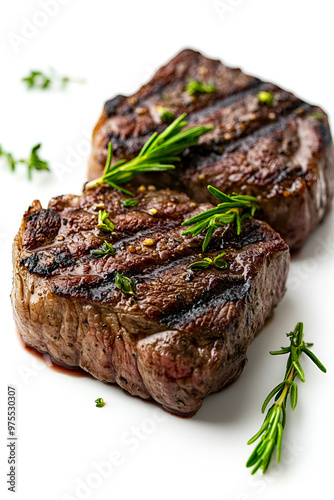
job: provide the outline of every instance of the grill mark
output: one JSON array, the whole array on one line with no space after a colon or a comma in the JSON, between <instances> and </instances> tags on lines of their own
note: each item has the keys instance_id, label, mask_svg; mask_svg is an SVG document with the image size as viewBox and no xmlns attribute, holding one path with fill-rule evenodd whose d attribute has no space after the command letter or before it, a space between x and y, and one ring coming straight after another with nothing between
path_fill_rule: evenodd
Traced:
<instances>
[{"instance_id":1,"label":"grill mark","mask_svg":"<svg viewBox=\"0 0 334 500\"><path fill-rule=\"evenodd\" d=\"M192 123L208 116L216 110L227 106L236 102L249 94L257 88L266 88L271 85L253 77L248 86L232 94L216 100L213 93L212 99L187 116L188 123ZM122 154L120 158L131 158L138 153L148 138L154 131L158 133L162 132L165 128L164 124L156 124L153 120L148 129L143 130L138 137L131 136L125 139L121 139L120 136L111 131L104 142L104 148L107 148L110 140L113 144L114 149L126 150L126 154ZM104 103L107 117L116 116L118 112L123 117L125 113L129 113L129 117L136 121L136 117L133 106L129 104L125 109L117 110L123 103L124 96L120 95ZM159 101L162 95L169 92L180 84L177 82L173 82L167 85L164 83L159 84L156 89L154 84L152 87L152 91L144 97L139 98L135 106L145 105L147 100L151 97L156 97L155 101ZM186 105L184 109L180 108L180 113L186 111ZM186 84L187 78L183 80Z\"/></svg>"},{"instance_id":2,"label":"grill mark","mask_svg":"<svg viewBox=\"0 0 334 500\"><path fill-rule=\"evenodd\" d=\"M245 89L239 91L218 101L215 101L204 108L195 111L188 116L187 117L187 121L190 123L196 122L209 117L213 113L222 108L224 108L236 103L236 102L240 101L250 94L255 90L265 90L273 85L268 82L264 82L260 80L258 80Z\"/></svg>"},{"instance_id":3,"label":"grill mark","mask_svg":"<svg viewBox=\"0 0 334 500\"><path fill-rule=\"evenodd\" d=\"M273 133L283 131L289 122L294 120L292 119L296 117L296 109L292 109L290 113L284 116L281 116L273 123L268 124L254 131L248 135L228 144L224 143L224 149L221 154L212 151L209 155L200 154L192 152L187 155L183 163L193 165L190 169L200 171L219 161L229 154L236 151L243 152L247 152L256 141L261 138L268 137ZM306 103L296 106L306 112L311 110L312 106Z\"/></svg>"},{"instance_id":4,"label":"grill mark","mask_svg":"<svg viewBox=\"0 0 334 500\"><path fill-rule=\"evenodd\" d=\"M57 270L66 268L72 266L76 265L76 260L72 258L64 253L55 256L51 259L43 252L38 253L33 253L29 255L25 258L20 258L20 265L25 267L29 272L43 276L49 276ZM43 258L49 258L43 263Z\"/></svg>"},{"instance_id":5,"label":"grill mark","mask_svg":"<svg viewBox=\"0 0 334 500\"><path fill-rule=\"evenodd\" d=\"M199 300L186 306L182 300L183 309L180 307L175 313L175 307L172 312L164 314L163 311L159 318L160 323L166 324L171 328L178 328L184 330L186 330L191 322L197 320L202 316L210 312L228 302L235 302L239 300L245 301L247 295L251 287L249 280L228 281L228 277L225 275L222 284L224 288L218 294L216 290L210 289L205 292Z\"/></svg>"},{"instance_id":6,"label":"grill mark","mask_svg":"<svg viewBox=\"0 0 334 500\"><path fill-rule=\"evenodd\" d=\"M88 300L99 301L103 303L110 303L113 299L113 295L117 288L114 282L115 268L103 276L94 275L91 282L77 283L72 286L65 281L64 287L60 286L55 286L52 291L59 295L68 295ZM196 260L193 249L191 254L174 258L170 257L164 263L156 259L154 264L149 267L144 267L144 273L138 267L134 269L129 269L122 273L125 276L135 279L137 285L154 281L167 275L169 270L173 269L175 275L180 274L188 275L187 264ZM258 233L258 224L250 223L247 220L244 224L246 227L239 237L235 235L228 227L225 232L230 234L225 241L220 237L212 241L210 254L205 254L212 256L222 249L228 250L226 258L229 259L228 252L230 250L235 259L235 254L242 249L265 239L265 235ZM215 285L211 284L212 289L209 294L215 294L222 288L229 288L231 281L231 275L229 279L225 273L215 274ZM235 295L235 290L223 290L226 298ZM199 300L198 304L207 302L207 293ZM273 238L278 237L273 232ZM173 310L175 310L175 303L173 303ZM183 301L182 294L179 299ZM236 278L234 274L233 284Z\"/></svg>"},{"instance_id":7,"label":"grill mark","mask_svg":"<svg viewBox=\"0 0 334 500\"><path fill-rule=\"evenodd\" d=\"M35 252L20 260L20 265L25 266L29 272L44 276L56 276L58 272L62 272L67 268L73 267L73 273L79 267L88 262L93 262L99 260L88 251L86 255L78 258L69 254L66 250L57 255L53 254L48 254L43 251ZM143 255L141 266L137 265L137 269L126 269L125 272L129 277L135 277L139 282L143 281L143 269L147 280L160 276L164 274L164 268L169 269L176 266L182 265L183 260L187 261L196 258L196 252L201 253L201 246L205 235L200 235L195 239L191 239L191 246L185 246L180 251L176 247L165 250L168 253L166 261L155 257L155 264L147 266L147 259L150 260L150 254ZM244 221L240 235L234 234L233 227L228 226L217 231L213 237L210 244L210 254L223 249L225 250L232 247L238 250L250 245L264 240L265 236L259 229L258 225L255 220L251 223ZM135 240L148 238L157 234L157 228L160 228L159 239L155 238L156 242L170 237L170 231L180 226L181 219L147 229L131 235L125 235L117 242L113 244L115 251L121 253L124 247L131 245ZM180 237L180 241L174 237L172 242L177 245L185 243L183 237ZM95 274L101 276L101 283L104 277L97 270ZM120 261L115 261L116 268L119 268ZM188 255L183 255L185 251Z\"/></svg>"},{"instance_id":8,"label":"grill mark","mask_svg":"<svg viewBox=\"0 0 334 500\"><path fill-rule=\"evenodd\" d=\"M264 82L259 79L252 77L252 81L245 87L239 90L232 94L229 94L224 97L217 98L213 92L211 99L205 103L202 103L202 107L200 107L196 110L187 115L187 121L190 123L197 121L209 115L220 108L226 107L244 98L245 97L257 88L267 87L271 83ZM163 93L167 92L167 88L162 87ZM173 84L173 88L177 87L177 83ZM184 85L187 81L187 79L184 79Z\"/></svg>"},{"instance_id":9,"label":"grill mark","mask_svg":"<svg viewBox=\"0 0 334 500\"><path fill-rule=\"evenodd\" d=\"M222 138L218 141L203 144L196 147L189 153L185 152L183 163L186 166L189 162L198 164L197 159L204 157L209 163L204 163L197 168L201 170L214 161L215 157L220 158L226 154L232 152L240 146L249 146L254 141L261 137L265 136L280 129L280 124L285 123L296 116L295 112L297 108L301 109L306 112L313 106L293 96L296 102L292 102L290 107L279 114L277 119L274 123L264 124L259 124L259 128L247 132L247 127L244 135L236 139L232 136L231 140L227 141ZM209 120L211 115L220 109L236 103L248 95L256 89L260 90L269 88L274 85L269 82L265 82L258 80L253 82L246 88L222 99L210 103L206 106L188 115L187 119L190 124L200 122L205 118ZM107 139L104 144L106 149L109 141L113 142L114 148L127 151L120 156L123 158L131 158L138 154L148 137L155 130L158 134L164 129L163 125L157 125L153 123L149 131L144 130L140 136L123 139L113 133L108 134ZM331 136L328 127L320 126L319 124L319 130L326 145L331 143ZM223 147L224 149L222 154L217 153L218 147ZM288 92L277 87L278 91ZM249 138L252 142L247 142Z\"/></svg>"},{"instance_id":10,"label":"grill mark","mask_svg":"<svg viewBox=\"0 0 334 500\"><path fill-rule=\"evenodd\" d=\"M157 224L149 228L141 230L133 234L129 235L125 233L117 232L121 239L113 244L114 250L120 250L124 247L132 243L136 240L144 238L149 238L157 234L162 234L162 237L168 236L168 232L179 227L184 219L183 217L178 220L170 221L167 222L162 220L156 219Z\"/></svg>"}]
</instances>

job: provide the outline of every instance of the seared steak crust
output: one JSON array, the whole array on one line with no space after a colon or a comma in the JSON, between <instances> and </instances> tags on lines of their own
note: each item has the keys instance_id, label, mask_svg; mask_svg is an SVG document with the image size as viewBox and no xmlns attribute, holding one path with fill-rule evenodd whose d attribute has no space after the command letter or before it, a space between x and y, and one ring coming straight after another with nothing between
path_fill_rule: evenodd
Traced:
<instances>
[{"instance_id":1,"label":"seared steak crust","mask_svg":"<svg viewBox=\"0 0 334 500\"><path fill-rule=\"evenodd\" d=\"M101 175L105 163L108 141L112 141L115 158L131 158L136 155L153 132L161 132L165 126L161 121L159 107L166 108L178 116L185 111L190 125L214 124L214 130L201 138L199 146L184 154L182 164L172 173L150 175L150 181L161 187L168 185L180 188L198 202L213 201L205 187L210 183L227 193L236 192L258 196L261 207L258 217L266 221L283 236L291 248L296 249L304 243L310 233L324 217L330 206L334 188L334 153L327 115L320 108L307 104L292 94L274 85L244 74L238 69L228 68L218 61L209 59L191 50L184 50L156 73L154 77L135 94L129 97L119 96L107 102L93 133L93 144L88 176L91 180ZM190 79L208 83L215 82L216 92L189 96L185 88ZM259 91L267 91L273 95L273 102L270 106L259 103L257 95Z\"/></svg>"},{"instance_id":2,"label":"seared steak crust","mask_svg":"<svg viewBox=\"0 0 334 500\"><path fill-rule=\"evenodd\" d=\"M195 238L182 235L182 221L211 206L207 204L196 205L184 194L166 190L157 191L152 185L146 190L138 189L134 196L140 201L135 208L124 208L121 201L123 195L106 187L84 192L82 196L69 195L52 198L46 211L36 200L25 214L13 247L14 282L12 296L15 321L25 343L42 352L48 353L58 362L74 367L79 366L101 380L118 384L132 394L146 399L152 398L172 412L189 416L197 411L206 395L223 387L239 375L245 363L248 346L284 293L289 261L288 246L266 223L254 219L243 221L241 235L236 236L234 227L225 226L215 233L207 253L201 254L202 234ZM189 264L204 257L213 257L226 251L227 269L187 270ZM135 297L123 293L115 284L115 271L136 281ZM115 226L114 233L104 233L97 229L97 214L100 209L107 210ZM98 248L106 240L114 245L115 254L97 257L90 250Z\"/></svg>"}]
</instances>

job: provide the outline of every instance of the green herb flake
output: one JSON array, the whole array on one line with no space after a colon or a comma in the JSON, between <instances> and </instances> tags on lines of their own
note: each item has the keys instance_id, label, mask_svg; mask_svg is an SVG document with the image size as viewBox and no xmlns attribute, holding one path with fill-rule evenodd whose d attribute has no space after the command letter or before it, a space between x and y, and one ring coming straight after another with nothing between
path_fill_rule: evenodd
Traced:
<instances>
[{"instance_id":1,"label":"green herb flake","mask_svg":"<svg viewBox=\"0 0 334 500\"><path fill-rule=\"evenodd\" d=\"M101 398L99 398L95 400L96 406L97 407L103 407L105 404L104 400Z\"/></svg>"},{"instance_id":2,"label":"green herb flake","mask_svg":"<svg viewBox=\"0 0 334 500\"><path fill-rule=\"evenodd\" d=\"M103 244L97 249L94 249L90 251L91 254L97 256L109 255L113 255L114 254L114 250L112 245L110 244L105 240Z\"/></svg>"},{"instance_id":3,"label":"green herb flake","mask_svg":"<svg viewBox=\"0 0 334 500\"><path fill-rule=\"evenodd\" d=\"M175 118L175 116L173 112L164 107L158 105L157 110L160 116L162 122L168 124L172 122Z\"/></svg>"},{"instance_id":4,"label":"green herb flake","mask_svg":"<svg viewBox=\"0 0 334 500\"><path fill-rule=\"evenodd\" d=\"M204 258L202 261L198 261L193 263L188 266L188 269L193 270L198 270L207 269L211 267L213 263L212 259L208 258Z\"/></svg>"},{"instance_id":5,"label":"green herb flake","mask_svg":"<svg viewBox=\"0 0 334 500\"><path fill-rule=\"evenodd\" d=\"M131 199L123 199L122 201L122 205L124 208L128 208L137 206L139 202L139 200Z\"/></svg>"},{"instance_id":6,"label":"green herb flake","mask_svg":"<svg viewBox=\"0 0 334 500\"><path fill-rule=\"evenodd\" d=\"M264 105L271 106L273 103L274 97L272 93L265 91L261 91L257 93L257 97L259 104Z\"/></svg>"},{"instance_id":7,"label":"green herb flake","mask_svg":"<svg viewBox=\"0 0 334 500\"><path fill-rule=\"evenodd\" d=\"M314 119L319 120L320 120L324 118L324 114L322 113L314 113L311 115Z\"/></svg>"},{"instance_id":8,"label":"green herb flake","mask_svg":"<svg viewBox=\"0 0 334 500\"><path fill-rule=\"evenodd\" d=\"M227 267L227 263L224 259L223 261L222 258L226 253L227 252L223 252L212 260L211 258L205 258L201 261L198 261L193 263L188 266L188 269L193 270L197 270L208 269L213 266L219 269L226 269Z\"/></svg>"},{"instance_id":9,"label":"green herb flake","mask_svg":"<svg viewBox=\"0 0 334 500\"><path fill-rule=\"evenodd\" d=\"M186 86L186 91L190 96L198 94L211 93L217 92L216 91L216 87L214 83L204 84L203 82L197 81L191 78Z\"/></svg>"},{"instance_id":10,"label":"green herb flake","mask_svg":"<svg viewBox=\"0 0 334 500\"><path fill-rule=\"evenodd\" d=\"M115 228L114 224L110 221L109 217L109 213L108 211L100 210L98 214L98 221L97 228L104 232L112 232Z\"/></svg>"},{"instance_id":11,"label":"green herb flake","mask_svg":"<svg viewBox=\"0 0 334 500\"><path fill-rule=\"evenodd\" d=\"M115 273L115 284L123 293L128 294L135 295L134 290L135 292L136 285L135 280L122 275L117 271Z\"/></svg>"},{"instance_id":12,"label":"green herb flake","mask_svg":"<svg viewBox=\"0 0 334 500\"><path fill-rule=\"evenodd\" d=\"M226 255L226 252L224 252L219 255L215 257L213 262L215 267L219 268L220 269L226 269L227 267L227 262L221 258Z\"/></svg>"}]
</instances>

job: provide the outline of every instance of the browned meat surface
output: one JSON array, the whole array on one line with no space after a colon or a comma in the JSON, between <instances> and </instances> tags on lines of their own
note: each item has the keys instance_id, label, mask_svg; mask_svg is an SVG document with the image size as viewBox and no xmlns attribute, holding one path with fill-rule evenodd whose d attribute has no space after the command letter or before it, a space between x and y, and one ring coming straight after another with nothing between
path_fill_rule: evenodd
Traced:
<instances>
[{"instance_id":1,"label":"browned meat surface","mask_svg":"<svg viewBox=\"0 0 334 500\"><path fill-rule=\"evenodd\" d=\"M190 416L199 409L205 396L224 387L239 375L246 361L247 348L284 293L289 263L289 252L285 241L264 222L253 219L243 221L241 235L236 237L235 227L225 226L216 232L205 255L200 256L203 235L193 238L182 235L181 222L211 205L206 204L197 205L184 194L166 190L156 191L153 187L138 189L135 195L139 202L135 208L123 208L121 201L124 195L105 187L86 192L81 196L68 195L51 199L47 209L43 209L38 201L34 202L25 215L13 246L14 281L12 295L15 321L25 343L44 353L49 353L56 361L72 367L79 366L101 380L118 384L133 395L153 399L172 412ZM206 256L213 257L226 251L227 269L187 270L189 264ZM116 229L111 233L104 233L96 228L98 209L107 209ZM136 281L135 297L123 293L115 284L115 271ZM99 248L105 240L114 245L114 255L94 256L90 250Z\"/></svg>"},{"instance_id":2,"label":"browned meat surface","mask_svg":"<svg viewBox=\"0 0 334 500\"><path fill-rule=\"evenodd\" d=\"M178 187L198 202L213 201L206 189L208 183L227 193L235 192L258 196L261 207L258 217L266 221L284 238L292 249L300 248L312 230L322 221L330 206L334 188L334 151L327 116L323 110L302 101L292 94L274 85L244 74L240 70L226 67L221 62L209 59L197 52L185 50L160 69L151 80L132 96L119 96L107 102L93 133L93 145L88 174L90 180L101 175L105 162L108 142L112 141L115 158L130 158L136 155L153 131L161 131L166 125L162 122L159 110L163 107L173 112L176 117L185 111L190 125L213 124L214 130L200 139L200 145L190 153L185 151L182 164L172 173L146 175L146 182L153 182L161 187ZM216 88L216 92L188 95L186 87L190 79L209 84L213 82ZM273 101L271 105L261 104L257 96L259 90L272 93Z\"/></svg>"}]
</instances>

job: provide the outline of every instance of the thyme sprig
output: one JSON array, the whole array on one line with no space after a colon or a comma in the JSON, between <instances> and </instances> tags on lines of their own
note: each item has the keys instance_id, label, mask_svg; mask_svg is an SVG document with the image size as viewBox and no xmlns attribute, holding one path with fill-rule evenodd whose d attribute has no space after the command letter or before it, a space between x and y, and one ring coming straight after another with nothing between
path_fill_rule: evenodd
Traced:
<instances>
[{"instance_id":1,"label":"thyme sprig","mask_svg":"<svg viewBox=\"0 0 334 500\"><path fill-rule=\"evenodd\" d=\"M31 180L32 176L32 170L38 171L43 170L50 171L50 169L47 161L41 159L39 155L39 150L41 147L41 142L31 148L29 157L24 159L15 159L12 153L7 152L0 147L0 156L6 157L6 160L10 167L12 171L15 171L16 166L21 163L27 165L28 179Z\"/></svg>"},{"instance_id":2,"label":"thyme sprig","mask_svg":"<svg viewBox=\"0 0 334 500\"><path fill-rule=\"evenodd\" d=\"M135 292L136 284L135 280L131 278L129 278L121 274L117 271L115 273L115 284L122 292L126 294L130 294L135 296Z\"/></svg>"},{"instance_id":3,"label":"thyme sprig","mask_svg":"<svg viewBox=\"0 0 334 500\"><path fill-rule=\"evenodd\" d=\"M216 87L214 83L204 84L203 82L197 81L193 79L190 79L186 86L186 91L188 95L192 95L204 93L212 93L216 92Z\"/></svg>"},{"instance_id":4,"label":"thyme sprig","mask_svg":"<svg viewBox=\"0 0 334 500\"><path fill-rule=\"evenodd\" d=\"M107 184L112 187L132 197L134 195L119 185L125 183L132 179L134 175L155 171L163 171L175 168L174 163L181 161L178 155L188 148L198 144L198 138L213 128L212 126L197 126L182 130L188 124L184 120L187 114L182 114L179 118L175 119L161 134L154 133L143 147L138 156L131 160L121 160L112 166L112 145L110 141L108 145L108 154L103 176L86 184L86 189L91 189L103 184Z\"/></svg>"},{"instance_id":5,"label":"thyme sprig","mask_svg":"<svg viewBox=\"0 0 334 500\"><path fill-rule=\"evenodd\" d=\"M201 261L198 261L193 263L188 266L188 269L193 270L198 270L207 269L213 266L219 269L226 269L227 267L227 262L221 258L227 253L225 252L224 252L219 255L216 256L213 261L211 258L205 258Z\"/></svg>"},{"instance_id":6,"label":"thyme sprig","mask_svg":"<svg viewBox=\"0 0 334 500\"><path fill-rule=\"evenodd\" d=\"M221 226L235 222L237 229L237 236L241 231L241 221L249 217L253 217L256 211L259 207L257 198L250 196L241 195L234 193L230 196L223 193L210 185L206 187L216 198L222 202L215 207L199 214L183 222L181 226L193 226L185 231L181 235L191 234L194 237L206 230L205 238L202 247L204 253L215 231ZM241 215L239 210L251 209Z\"/></svg>"},{"instance_id":7,"label":"thyme sprig","mask_svg":"<svg viewBox=\"0 0 334 500\"><path fill-rule=\"evenodd\" d=\"M271 399L275 396L275 402L270 408L259 431L247 443L252 444L261 436L261 440L257 445L247 462L246 467L253 467L252 475L259 469L266 472L276 446L276 456L277 462L280 462L283 431L286 423L286 406L289 393L292 411L296 408L298 396L297 391L297 385L294 381L297 376L302 382L306 382L304 372L299 361L302 353L306 354L317 366L321 371L326 372L326 369L313 352L309 349L313 344L303 342L303 323L298 323L293 332L288 333L287 336L290 340L290 347L283 347L278 351L271 351L270 354L274 355L289 354L285 373L284 380L271 391L263 403L261 410L263 414Z\"/></svg>"},{"instance_id":8,"label":"thyme sprig","mask_svg":"<svg viewBox=\"0 0 334 500\"><path fill-rule=\"evenodd\" d=\"M22 78L22 82L26 84L28 89L32 89L32 88L45 90L49 88L55 84L59 84L63 87L66 87L70 82L81 83L85 83L85 79L77 79L66 76L60 76L56 74L53 70L48 74L41 71L31 70L27 76Z\"/></svg>"}]
</instances>

